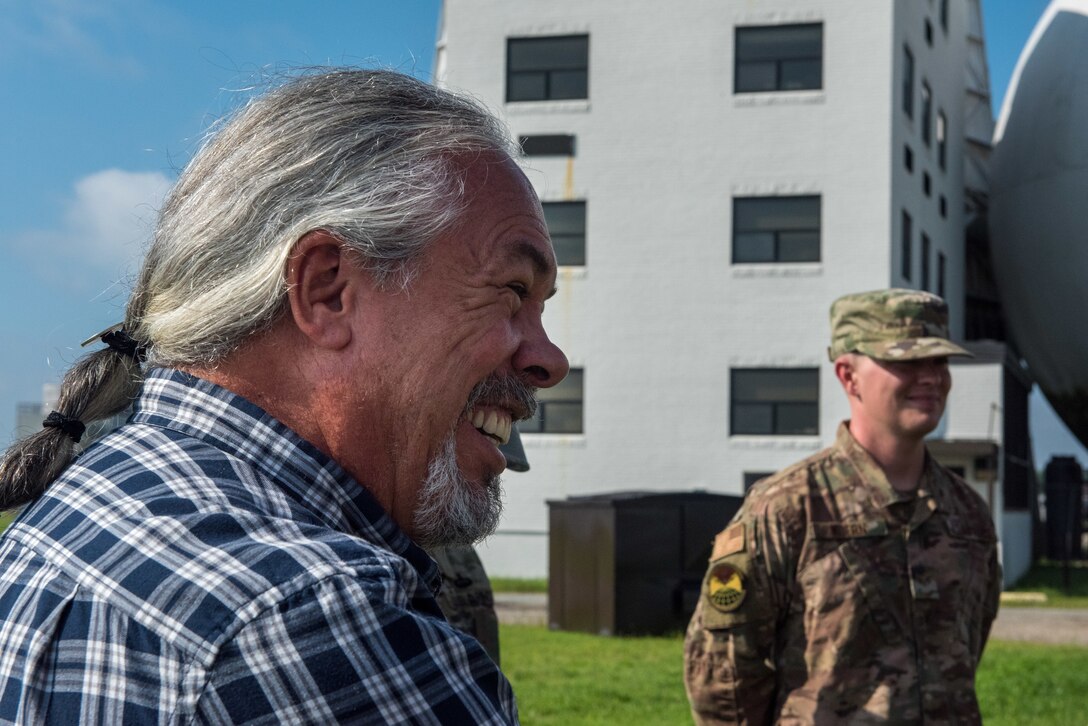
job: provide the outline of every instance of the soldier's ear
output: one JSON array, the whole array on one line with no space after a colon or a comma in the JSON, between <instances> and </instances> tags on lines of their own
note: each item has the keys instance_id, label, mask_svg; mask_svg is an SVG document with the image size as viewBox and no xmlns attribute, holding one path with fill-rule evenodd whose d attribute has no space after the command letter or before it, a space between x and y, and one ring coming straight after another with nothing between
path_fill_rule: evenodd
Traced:
<instances>
[{"instance_id":1,"label":"soldier's ear","mask_svg":"<svg viewBox=\"0 0 1088 726\"><path fill-rule=\"evenodd\" d=\"M855 361L851 354L843 354L837 358L834 364L836 376L842 386L844 391L848 397L856 398L860 398L860 393L858 389Z\"/></svg>"}]
</instances>

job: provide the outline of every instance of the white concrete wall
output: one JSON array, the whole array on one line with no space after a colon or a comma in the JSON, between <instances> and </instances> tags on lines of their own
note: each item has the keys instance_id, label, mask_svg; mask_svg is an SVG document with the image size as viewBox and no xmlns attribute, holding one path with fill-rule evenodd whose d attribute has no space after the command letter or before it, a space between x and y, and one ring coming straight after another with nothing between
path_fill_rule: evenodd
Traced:
<instances>
[{"instance_id":1,"label":"white concrete wall","mask_svg":"<svg viewBox=\"0 0 1088 726\"><path fill-rule=\"evenodd\" d=\"M1030 570L1031 563L1032 537L1031 514L1026 511L1013 511L1004 513L1002 520L1002 530L1000 534L1003 572L1003 584L1006 588L1012 585Z\"/></svg>"},{"instance_id":2,"label":"white concrete wall","mask_svg":"<svg viewBox=\"0 0 1088 726\"><path fill-rule=\"evenodd\" d=\"M951 0L947 35L941 28L935 3L912 0L895 0L894 40L891 49L895 69L889 81L894 93L892 113L892 142L889 150L893 163L891 190L893 205L891 224L892 251L890 272L892 285L921 288L921 233L925 233L931 238L929 291L937 292L938 253L944 253L947 259L945 298L950 302L950 326L955 337L962 336L964 329L964 193L964 117L967 17L967 2ZM912 119L903 114L901 89L904 58L903 45L909 46L914 56L914 110ZM901 275L901 245L900 222L902 209L907 209L913 220L912 273L909 281ZM921 127L922 115L921 84L927 81L933 94L932 139L928 147L922 142ZM935 116L943 109L948 121L948 145L946 169L942 171L938 163ZM907 172L903 164L904 145L909 145L914 154L914 172ZM924 29L927 17L933 27L932 46L926 42ZM927 197L923 191L923 175L928 172L931 179L931 194ZM939 210L940 195L946 197L947 215L942 217Z\"/></svg>"},{"instance_id":3,"label":"white concrete wall","mask_svg":"<svg viewBox=\"0 0 1088 726\"><path fill-rule=\"evenodd\" d=\"M946 408L946 412L938 432L942 438L953 440L991 441L998 445L1003 445L1003 367L1000 362L982 364L968 363L951 365L951 372L953 381Z\"/></svg>"},{"instance_id":4,"label":"white concrete wall","mask_svg":"<svg viewBox=\"0 0 1088 726\"><path fill-rule=\"evenodd\" d=\"M901 0L763 0L666 3L647 0L445 0L438 81L475 94L506 120L514 134L572 133L578 138L574 159L527 159L527 173L543 200L587 199L587 266L561 270L558 295L548 304L545 325L576 367L586 368L584 435L526 435L523 441L532 470L506 476L508 506L500 530L481 551L490 573L541 577L546 571L547 500L624 489L701 489L740 494L745 471L775 471L827 445L848 408L826 357L828 306L840 294L897 284L899 209L907 203L938 249L949 251L948 281L962 279L958 145L951 143L947 177L942 176L915 140L915 174L902 176L902 144L915 130L902 123L897 71L904 37L913 39L918 78L927 76L955 134L962 91L961 55L963 21L957 13L947 40L929 3ZM821 194L822 198L822 256L817 264L731 265L732 197L740 194ZM806 437L729 436L729 369L761 367L820 367L819 435ZM733 95L734 26L806 22L824 23L823 90ZM506 37L589 33L589 100L508 104L504 102ZM922 204L920 168L931 168L935 195ZM936 211L938 188L948 197L949 219L940 224L930 218ZM935 49L921 40L923 12L933 13ZM958 321L963 305L952 304Z\"/></svg>"}]
</instances>

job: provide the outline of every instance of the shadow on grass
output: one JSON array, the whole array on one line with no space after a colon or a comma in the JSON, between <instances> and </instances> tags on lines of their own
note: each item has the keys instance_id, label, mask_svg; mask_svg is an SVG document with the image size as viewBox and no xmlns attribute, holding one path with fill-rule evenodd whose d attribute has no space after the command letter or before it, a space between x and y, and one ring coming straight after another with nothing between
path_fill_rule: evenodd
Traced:
<instances>
[{"instance_id":1,"label":"shadow on grass","mask_svg":"<svg viewBox=\"0 0 1088 726\"><path fill-rule=\"evenodd\" d=\"M1069 586L1065 587L1066 569L1063 563L1047 560L1041 560L1033 565L1029 572L1008 591L1013 592L1042 592L1047 596L1046 603L1027 602L1023 605L1068 608L1088 608L1088 561L1071 562L1068 571ZM1015 602L1003 602L1002 607L1009 605L1016 606Z\"/></svg>"}]
</instances>

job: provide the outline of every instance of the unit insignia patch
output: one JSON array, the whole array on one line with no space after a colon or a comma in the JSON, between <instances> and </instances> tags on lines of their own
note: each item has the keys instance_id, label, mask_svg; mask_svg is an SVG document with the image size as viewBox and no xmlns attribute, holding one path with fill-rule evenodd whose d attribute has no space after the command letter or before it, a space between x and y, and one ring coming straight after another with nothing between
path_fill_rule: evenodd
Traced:
<instances>
[{"instance_id":1,"label":"unit insignia patch","mask_svg":"<svg viewBox=\"0 0 1088 726\"><path fill-rule=\"evenodd\" d=\"M739 570L728 564L719 564L712 567L707 577L707 591L708 599L712 606L721 612L731 612L737 609L744 600L746 593L742 576Z\"/></svg>"}]
</instances>

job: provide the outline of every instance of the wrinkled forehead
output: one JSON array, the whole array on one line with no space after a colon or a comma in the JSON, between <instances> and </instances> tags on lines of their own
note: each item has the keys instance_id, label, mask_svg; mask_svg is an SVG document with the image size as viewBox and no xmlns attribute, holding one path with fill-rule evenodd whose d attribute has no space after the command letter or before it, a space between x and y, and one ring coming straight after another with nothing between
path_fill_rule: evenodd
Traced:
<instances>
[{"instance_id":1,"label":"wrinkled forehead","mask_svg":"<svg viewBox=\"0 0 1088 726\"><path fill-rule=\"evenodd\" d=\"M473 260L472 265L482 271L498 269L501 265L530 264L536 276L554 281L557 271L555 255L539 199L531 183L521 169L509 156L491 153L487 154L464 155L458 158L464 184L462 210L457 220L444 236L447 243L462 247Z\"/></svg>"},{"instance_id":2,"label":"wrinkled forehead","mask_svg":"<svg viewBox=\"0 0 1088 726\"><path fill-rule=\"evenodd\" d=\"M508 203L522 203L539 213L541 208L538 196L530 181L518 164L508 155L496 152L482 152L477 154L457 156L457 161L463 170L465 195L470 204L479 201L481 197L493 199L502 198Z\"/></svg>"}]
</instances>

